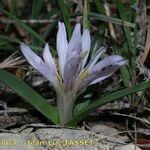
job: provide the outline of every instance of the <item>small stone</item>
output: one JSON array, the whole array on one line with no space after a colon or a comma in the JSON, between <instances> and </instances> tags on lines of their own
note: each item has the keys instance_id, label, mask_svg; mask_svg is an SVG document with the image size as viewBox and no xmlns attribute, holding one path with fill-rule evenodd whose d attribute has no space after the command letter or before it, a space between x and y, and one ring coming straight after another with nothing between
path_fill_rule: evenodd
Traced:
<instances>
[{"instance_id":1,"label":"small stone","mask_svg":"<svg viewBox=\"0 0 150 150\"><path fill-rule=\"evenodd\" d=\"M107 136L110 137L115 138L124 142L129 141L128 137L126 136L121 136L119 135L120 131L114 128L104 125L100 124L95 124L97 125L93 125L91 128L91 132L92 131L101 135Z\"/></svg>"}]
</instances>

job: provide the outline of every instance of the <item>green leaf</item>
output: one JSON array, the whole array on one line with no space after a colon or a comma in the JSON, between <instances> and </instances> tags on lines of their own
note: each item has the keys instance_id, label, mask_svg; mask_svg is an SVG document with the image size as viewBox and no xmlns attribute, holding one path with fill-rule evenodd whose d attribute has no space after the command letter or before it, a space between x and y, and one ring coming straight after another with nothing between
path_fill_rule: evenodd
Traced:
<instances>
[{"instance_id":1,"label":"green leaf","mask_svg":"<svg viewBox=\"0 0 150 150\"><path fill-rule=\"evenodd\" d=\"M41 10L43 5L43 2L45 1L41 0L33 0L32 9L32 19L39 19ZM34 38L36 37L32 35L31 40L32 44L36 45L40 45L39 41L36 40L38 39ZM33 30L34 29L38 29L36 28L40 27L36 24L32 25Z\"/></svg>"},{"instance_id":2,"label":"green leaf","mask_svg":"<svg viewBox=\"0 0 150 150\"><path fill-rule=\"evenodd\" d=\"M34 90L25 83L22 81L18 79L13 75L6 71L2 69L0 69L0 81L7 85L8 86L29 102L29 103L39 111L46 117L50 120L55 124L58 124L58 113L56 109L45 100L47 99L45 99Z\"/></svg>"},{"instance_id":3,"label":"green leaf","mask_svg":"<svg viewBox=\"0 0 150 150\"><path fill-rule=\"evenodd\" d=\"M21 42L19 39L12 37L7 36L0 34L0 39L9 41L13 43L20 44Z\"/></svg>"},{"instance_id":4,"label":"green leaf","mask_svg":"<svg viewBox=\"0 0 150 150\"><path fill-rule=\"evenodd\" d=\"M99 13L104 15L105 14L105 10L103 5L100 1L96 0L94 0L95 5L97 10Z\"/></svg>"},{"instance_id":5,"label":"green leaf","mask_svg":"<svg viewBox=\"0 0 150 150\"><path fill-rule=\"evenodd\" d=\"M42 8L43 2L45 1L41 0L33 0L32 9L32 18L37 19L38 19L38 17Z\"/></svg>"},{"instance_id":6,"label":"green leaf","mask_svg":"<svg viewBox=\"0 0 150 150\"><path fill-rule=\"evenodd\" d=\"M131 86L131 80L132 82L129 71L127 67L128 66L124 66L120 68L120 70L122 78L124 85L126 88ZM118 47L120 46L114 42L113 43L115 53L114 51L114 53L118 55L123 55L121 54L122 50L122 49L125 50L126 49L124 45L123 48ZM124 55L123 57L125 57Z\"/></svg>"},{"instance_id":7,"label":"green leaf","mask_svg":"<svg viewBox=\"0 0 150 150\"><path fill-rule=\"evenodd\" d=\"M135 76L134 74L136 74L134 69L133 71L134 66L135 67L136 56L136 52L137 42L136 44L137 38L136 40L137 33L137 29L136 25L134 29L132 32L131 28L123 26L123 29L126 41L124 44L124 50L126 54L127 58L129 61L128 72L128 76L130 76L131 81L126 81L130 78L126 78L125 74L124 74L125 72L127 76L127 71L123 70L122 74L122 78L124 75L123 81L124 79L124 84L127 84L124 86L131 86L129 85L134 84L134 80ZM122 20L128 21L132 21L132 17L134 22L135 22L135 11L131 10L132 9L128 10L128 15L127 15L125 7L121 1L120 0L116 0L114 1L119 12L119 14ZM135 4L135 1L133 0L130 6ZM133 102L133 99L132 100Z\"/></svg>"},{"instance_id":8,"label":"green leaf","mask_svg":"<svg viewBox=\"0 0 150 150\"><path fill-rule=\"evenodd\" d=\"M73 116L75 116L79 114L81 110L85 108L89 105L90 101L89 99L76 105L74 109L73 110ZM79 122L74 123L77 124Z\"/></svg>"},{"instance_id":9,"label":"green leaf","mask_svg":"<svg viewBox=\"0 0 150 150\"><path fill-rule=\"evenodd\" d=\"M76 105L74 109L74 113L75 115L79 113L80 111L88 106L90 102L90 100L86 100L85 102L80 103Z\"/></svg>"},{"instance_id":10,"label":"green leaf","mask_svg":"<svg viewBox=\"0 0 150 150\"><path fill-rule=\"evenodd\" d=\"M103 26L102 24L99 28L99 29L94 35L92 39L91 48L90 54L90 58L92 58L96 52L97 51L99 50L103 43L104 36L105 32L104 34L105 28L104 24Z\"/></svg>"},{"instance_id":11,"label":"green leaf","mask_svg":"<svg viewBox=\"0 0 150 150\"><path fill-rule=\"evenodd\" d=\"M128 47L129 54L128 55L132 57L135 55L133 48L132 40L131 31L129 27L127 27L123 26L124 31L126 39L126 40ZM119 0L115 0L115 3L119 12L120 16L122 20L128 21L128 20L130 17L129 18L127 17L125 9L121 1Z\"/></svg>"},{"instance_id":12,"label":"green leaf","mask_svg":"<svg viewBox=\"0 0 150 150\"><path fill-rule=\"evenodd\" d=\"M136 92L145 90L146 89L150 88L150 81L145 81L143 82L138 84L130 88L128 88L115 92L112 93L105 96L101 96L101 98L89 104L86 108L81 110L77 115L72 118L68 124L72 126L76 125L76 123L80 121L88 115L88 114L102 106L108 103L115 101L115 100L120 98L131 94Z\"/></svg>"},{"instance_id":13,"label":"green leaf","mask_svg":"<svg viewBox=\"0 0 150 150\"><path fill-rule=\"evenodd\" d=\"M71 36L71 26L69 20L69 13L68 8L65 2L63 1L65 0L58 0L58 3L60 8L61 14L63 18L67 31L69 39Z\"/></svg>"}]
</instances>

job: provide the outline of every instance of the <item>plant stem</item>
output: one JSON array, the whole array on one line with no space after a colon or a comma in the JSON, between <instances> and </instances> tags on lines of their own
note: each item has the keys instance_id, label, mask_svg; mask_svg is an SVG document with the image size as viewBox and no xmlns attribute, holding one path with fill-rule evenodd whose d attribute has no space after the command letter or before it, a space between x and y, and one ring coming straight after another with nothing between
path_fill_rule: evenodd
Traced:
<instances>
[{"instance_id":1,"label":"plant stem","mask_svg":"<svg viewBox=\"0 0 150 150\"><path fill-rule=\"evenodd\" d=\"M60 94L58 94L57 99L57 103L59 116L60 124L63 126L71 120L72 116L73 106L74 100L72 92L64 92Z\"/></svg>"},{"instance_id":2,"label":"plant stem","mask_svg":"<svg viewBox=\"0 0 150 150\"><path fill-rule=\"evenodd\" d=\"M84 5L83 18L83 28L85 29L89 29L89 22L88 18L89 6L89 1L88 0L84 0Z\"/></svg>"}]
</instances>

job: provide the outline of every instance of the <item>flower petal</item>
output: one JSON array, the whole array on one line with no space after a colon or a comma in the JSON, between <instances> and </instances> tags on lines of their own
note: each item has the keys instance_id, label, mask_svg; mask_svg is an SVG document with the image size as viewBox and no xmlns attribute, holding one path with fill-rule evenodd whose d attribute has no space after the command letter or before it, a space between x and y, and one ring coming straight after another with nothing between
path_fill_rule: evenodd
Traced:
<instances>
[{"instance_id":1,"label":"flower petal","mask_svg":"<svg viewBox=\"0 0 150 150\"><path fill-rule=\"evenodd\" d=\"M90 61L87 66L86 69L88 69L89 72L94 66L97 62L100 57L106 50L106 49L103 45L95 54Z\"/></svg>"},{"instance_id":2,"label":"flower petal","mask_svg":"<svg viewBox=\"0 0 150 150\"><path fill-rule=\"evenodd\" d=\"M79 80L85 78L87 76L88 72L92 71L91 70L94 66L102 54L102 52L103 54L106 49L104 46L100 48L95 54L85 68L83 69L82 70L79 75L78 78Z\"/></svg>"},{"instance_id":3,"label":"flower petal","mask_svg":"<svg viewBox=\"0 0 150 150\"><path fill-rule=\"evenodd\" d=\"M76 53L81 53L81 50L83 49L78 49L76 48L80 45L78 44L81 44L81 26L79 23L75 26L72 36L68 45L68 48L67 53L68 53L67 57L70 56L73 51L76 51Z\"/></svg>"},{"instance_id":4,"label":"flower petal","mask_svg":"<svg viewBox=\"0 0 150 150\"><path fill-rule=\"evenodd\" d=\"M63 78L64 78L64 70L67 54L67 52L68 44L66 31L64 23L59 22L58 24L59 28L57 34L57 49L59 60L59 64L60 72Z\"/></svg>"},{"instance_id":5,"label":"flower petal","mask_svg":"<svg viewBox=\"0 0 150 150\"><path fill-rule=\"evenodd\" d=\"M109 77L110 76L116 71L120 68L120 66L124 65L127 62L125 61L124 61L122 57L117 55L112 55L114 56L110 56L104 59L95 65L90 71L86 78L82 81L81 82L78 87L78 93L82 93L90 84L94 84L103 80Z\"/></svg>"},{"instance_id":6,"label":"flower petal","mask_svg":"<svg viewBox=\"0 0 150 150\"><path fill-rule=\"evenodd\" d=\"M122 65L126 64L126 61L121 61L116 65L117 64L110 66L106 67L105 70L101 71L100 75L99 73L99 78L90 83L90 85L95 84L103 80L104 80L109 77L116 71L121 67L119 66L123 66Z\"/></svg>"},{"instance_id":7,"label":"flower petal","mask_svg":"<svg viewBox=\"0 0 150 150\"><path fill-rule=\"evenodd\" d=\"M114 72L113 73L106 76L101 77L93 81L90 85L95 84L102 81L103 80L104 80L113 74Z\"/></svg>"},{"instance_id":8,"label":"flower petal","mask_svg":"<svg viewBox=\"0 0 150 150\"><path fill-rule=\"evenodd\" d=\"M76 25L74 30L70 41L68 45L68 49L67 52L68 50L67 58L64 71L64 82L65 90L70 90L72 89L75 82L75 80L79 72L79 66L81 59L81 49L82 51L81 44L81 37L80 24L78 24Z\"/></svg>"},{"instance_id":9,"label":"flower petal","mask_svg":"<svg viewBox=\"0 0 150 150\"><path fill-rule=\"evenodd\" d=\"M23 43L21 43L20 47L23 54L30 64L40 72L44 76L55 86L56 85L55 81L56 83L55 78L55 73L47 66L49 65L46 65L44 61L36 54L25 44Z\"/></svg>"},{"instance_id":10,"label":"flower petal","mask_svg":"<svg viewBox=\"0 0 150 150\"><path fill-rule=\"evenodd\" d=\"M117 55L114 55L107 57L102 60L95 65L94 68L95 72L97 70L101 70L105 68L106 67L108 67L112 65L120 65L118 66L122 65L123 58L121 56Z\"/></svg>"},{"instance_id":11,"label":"flower petal","mask_svg":"<svg viewBox=\"0 0 150 150\"><path fill-rule=\"evenodd\" d=\"M81 56L75 52L72 52L72 55L68 58L66 63L64 75L64 82L65 90L70 90L73 88L77 75L78 77L79 63L81 60Z\"/></svg>"},{"instance_id":12,"label":"flower petal","mask_svg":"<svg viewBox=\"0 0 150 150\"><path fill-rule=\"evenodd\" d=\"M90 85L94 84L103 80L109 77L110 76L116 71L120 68L120 66L124 65L124 64L127 62L123 60L117 63L112 64L103 68L102 69L100 72L98 70L96 71L100 73L97 74L97 77L95 77L95 80L90 83Z\"/></svg>"},{"instance_id":13,"label":"flower petal","mask_svg":"<svg viewBox=\"0 0 150 150\"><path fill-rule=\"evenodd\" d=\"M89 54L91 46L91 39L90 34L88 29L86 29L83 31L82 40L82 54L85 55L82 61L82 69L83 69L87 61Z\"/></svg>"},{"instance_id":14,"label":"flower petal","mask_svg":"<svg viewBox=\"0 0 150 150\"><path fill-rule=\"evenodd\" d=\"M47 43L44 48L43 53L43 58L48 67L52 70L53 70L54 73L57 69L56 68L56 66L54 60L49 49L48 43Z\"/></svg>"}]
</instances>

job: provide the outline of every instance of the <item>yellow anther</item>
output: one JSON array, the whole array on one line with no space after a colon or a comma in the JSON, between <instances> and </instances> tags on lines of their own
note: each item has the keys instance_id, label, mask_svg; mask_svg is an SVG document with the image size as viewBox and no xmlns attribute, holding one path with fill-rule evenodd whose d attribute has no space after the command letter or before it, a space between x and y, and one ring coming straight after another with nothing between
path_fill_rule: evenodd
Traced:
<instances>
[{"instance_id":1,"label":"yellow anther","mask_svg":"<svg viewBox=\"0 0 150 150\"><path fill-rule=\"evenodd\" d=\"M58 81L62 81L60 76L57 72L56 74L56 78Z\"/></svg>"},{"instance_id":2,"label":"yellow anther","mask_svg":"<svg viewBox=\"0 0 150 150\"><path fill-rule=\"evenodd\" d=\"M82 80L88 75L88 71L86 69L80 74L79 79Z\"/></svg>"},{"instance_id":3,"label":"yellow anther","mask_svg":"<svg viewBox=\"0 0 150 150\"><path fill-rule=\"evenodd\" d=\"M82 59L84 59L88 52L88 50L85 50L82 54Z\"/></svg>"}]
</instances>

